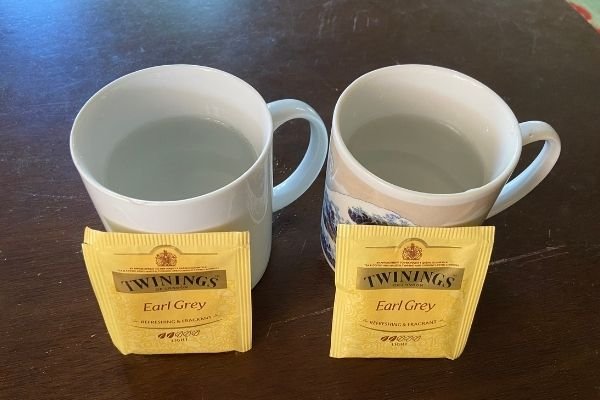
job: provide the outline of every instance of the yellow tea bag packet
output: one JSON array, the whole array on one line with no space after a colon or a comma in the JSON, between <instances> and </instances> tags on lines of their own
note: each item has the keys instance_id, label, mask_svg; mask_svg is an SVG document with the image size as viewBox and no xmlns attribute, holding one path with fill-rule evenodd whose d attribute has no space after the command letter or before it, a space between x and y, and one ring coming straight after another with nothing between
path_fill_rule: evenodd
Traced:
<instances>
[{"instance_id":1,"label":"yellow tea bag packet","mask_svg":"<svg viewBox=\"0 0 600 400\"><path fill-rule=\"evenodd\" d=\"M339 225L337 233L336 291L333 315L330 356L335 358L350 357L401 357L424 358L444 357L451 359L459 357L465 347L490 259L493 243L494 227L464 227L452 228Z\"/></svg>"},{"instance_id":2,"label":"yellow tea bag packet","mask_svg":"<svg viewBox=\"0 0 600 400\"><path fill-rule=\"evenodd\" d=\"M174 234L152 234L106 233L86 228L82 247L88 273L111 339L122 354L205 353L233 351L245 352L251 348L251 277L248 232L229 232Z\"/></svg>"}]
</instances>

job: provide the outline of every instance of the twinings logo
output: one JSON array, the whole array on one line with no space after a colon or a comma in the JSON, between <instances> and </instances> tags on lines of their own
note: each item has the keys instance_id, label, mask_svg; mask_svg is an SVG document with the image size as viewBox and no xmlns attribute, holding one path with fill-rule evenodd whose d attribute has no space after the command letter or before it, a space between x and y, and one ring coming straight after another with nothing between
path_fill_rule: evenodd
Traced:
<instances>
[{"instance_id":1,"label":"twinings logo","mask_svg":"<svg viewBox=\"0 0 600 400\"><path fill-rule=\"evenodd\" d=\"M150 293L170 291L207 289L220 289L227 288L227 283L226 270L212 270L203 272L195 272L164 274L137 274L113 272L113 279L117 292L134 294L141 293Z\"/></svg>"},{"instance_id":2,"label":"twinings logo","mask_svg":"<svg viewBox=\"0 0 600 400\"><path fill-rule=\"evenodd\" d=\"M165 267L169 267L176 266L177 262L177 256L174 254L165 250L161 253L158 253L155 258L156 265L158 266Z\"/></svg>"},{"instance_id":3,"label":"twinings logo","mask_svg":"<svg viewBox=\"0 0 600 400\"><path fill-rule=\"evenodd\" d=\"M410 246L405 247L403 250L402 254L402 258L405 260L418 260L422 257L423 253L423 249L411 242Z\"/></svg>"},{"instance_id":4,"label":"twinings logo","mask_svg":"<svg viewBox=\"0 0 600 400\"><path fill-rule=\"evenodd\" d=\"M459 268L447 267L417 268L365 268L359 267L357 270L357 289L362 289L364 290L377 289L413 288L420 289L453 290L457 290L461 288L464 269Z\"/></svg>"}]
</instances>

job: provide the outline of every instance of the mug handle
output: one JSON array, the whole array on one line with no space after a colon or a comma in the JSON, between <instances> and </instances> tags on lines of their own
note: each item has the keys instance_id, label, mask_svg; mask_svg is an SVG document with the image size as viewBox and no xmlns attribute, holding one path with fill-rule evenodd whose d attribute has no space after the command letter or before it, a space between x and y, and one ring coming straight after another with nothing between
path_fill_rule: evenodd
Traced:
<instances>
[{"instance_id":1,"label":"mug handle","mask_svg":"<svg viewBox=\"0 0 600 400\"><path fill-rule=\"evenodd\" d=\"M559 156L561 148L561 143L558 135L554 129L547 123L539 121L527 121L519 124L520 128L523 146L533 142L543 140L545 143L541 151L531 164L516 177L506 184L500 193L498 198L491 209L487 217L488 218L493 216L509 207L521 199L537 186L548 174L555 164Z\"/></svg>"},{"instance_id":2,"label":"mug handle","mask_svg":"<svg viewBox=\"0 0 600 400\"><path fill-rule=\"evenodd\" d=\"M284 123L290 120L300 118L307 120L310 125L310 138L308 148L304 157L294 172L285 180L273 188L273 212L277 211L290 204L307 190L317 177L324 163L327 154L328 142L327 130L322 120L313 108L301 101L292 99L285 99L272 102L267 105L273 120L273 129L274 131Z\"/></svg>"}]
</instances>

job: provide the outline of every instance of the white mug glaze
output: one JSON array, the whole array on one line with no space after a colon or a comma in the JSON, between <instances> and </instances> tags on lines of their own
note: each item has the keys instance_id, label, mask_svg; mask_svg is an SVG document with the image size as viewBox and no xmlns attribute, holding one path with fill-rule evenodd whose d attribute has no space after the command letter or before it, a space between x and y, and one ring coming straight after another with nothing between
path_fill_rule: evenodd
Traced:
<instances>
[{"instance_id":1,"label":"white mug glaze","mask_svg":"<svg viewBox=\"0 0 600 400\"><path fill-rule=\"evenodd\" d=\"M544 122L534 121L519 123L507 104L493 91L481 83L459 72L439 67L423 65L397 65L372 71L355 80L341 95L335 107L330 142L324 201L321 222L321 242L326 259L333 269L335 262L335 240L337 223L379 223L390 225L446 226L477 225L521 199L543 180L555 164L560 153L560 140L554 129ZM346 145L349 137L358 127L371 120L400 113L429 117L455 127L478 152L483 162L485 183L478 187L459 193L439 194L419 192L396 186L376 176L358 162ZM541 140L546 143L537 157L524 171L508 182L520 156L522 145Z\"/></svg>"},{"instance_id":2,"label":"white mug glaze","mask_svg":"<svg viewBox=\"0 0 600 400\"><path fill-rule=\"evenodd\" d=\"M256 90L242 80L228 73L207 67L187 65L167 65L140 70L118 79L101 89L83 107L74 122L70 140L71 155L94 205L107 231L159 233L179 233L205 231L250 231L252 276L252 287L256 285L265 271L270 256L272 212L284 207L300 196L312 183L321 169L327 153L327 132L322 120L310 106L298 100L282 100L267 104ZM150 122L177 116L195 116L220 120L244 134L259 156L253 165L234 181L210 193L177 201L152 201L132 198L110 190L101 183L109 155L119 141L137 128ZM309 145L305 156L298 168L283 182L273 189L272 176L272 139L274 128L293 118L307 119L311 129Z\"/></svg>"}]
</instances>

